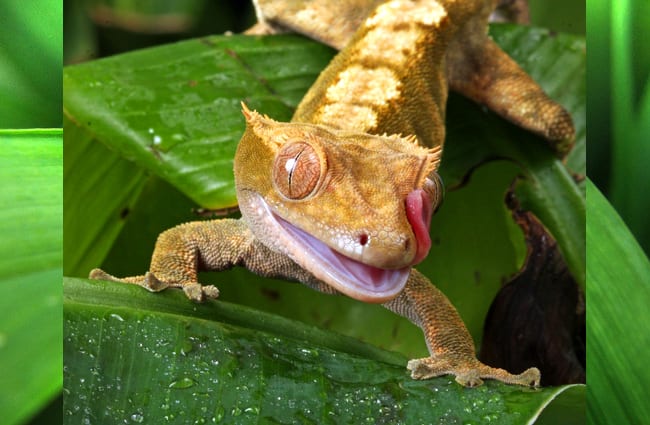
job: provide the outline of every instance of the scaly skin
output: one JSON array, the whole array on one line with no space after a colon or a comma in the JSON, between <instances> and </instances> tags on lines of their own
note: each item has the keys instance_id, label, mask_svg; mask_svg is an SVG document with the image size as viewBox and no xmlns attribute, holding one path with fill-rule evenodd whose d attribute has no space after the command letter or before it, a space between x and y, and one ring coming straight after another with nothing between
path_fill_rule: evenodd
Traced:
<instances>
[{"instance_id":1,"label":"scaly skin","mask_svg":"<svg viewBox=\"0 0 650 425\"><path fill-rule=\"evenodd\" d=\"M547 138L560 156L569 149L573 135L571 119L561 107L548 98L530 78L487 37L487 19L496 2L473 0L388 1L373 10L369 7L378 1L354 1L356 8L365 3L363 24L352 36L348 22L322 24L322 31L338 34L333 43L347 46L330 64L303 99L291 123L279 123L244 107L247 126L235 156L235 178L242 220L219 220L182 224L159 235L148 274L119 279L95 268L90 277L138 284L154 291L170 287L182 288L190 299L197 301L218 296L217 287L197 283L197 270L221 270L241 265L258 274L300 281L324 293L341 293L366 302L380 303L422 327L431 357L409 361L407 366L415 380L451 373L462 386L477 386L486 378L521 385L539 385L540 372L534 367L517 376L477 361L472 339L451 302L412 266L424 258L430 245L428 230L430 216L440 201L442 188L436 174L443 147L447 83L472 98L487 104L505 117ZM307 14L295 13L302 18L294 27L308 26Z\"/></svg>"}]
</instances>

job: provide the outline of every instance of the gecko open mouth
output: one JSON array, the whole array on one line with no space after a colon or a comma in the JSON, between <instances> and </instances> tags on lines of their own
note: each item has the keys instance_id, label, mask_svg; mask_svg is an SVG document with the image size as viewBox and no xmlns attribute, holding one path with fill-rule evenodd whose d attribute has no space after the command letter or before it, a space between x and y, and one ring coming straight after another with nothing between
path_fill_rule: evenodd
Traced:
<instances>
[{"instance_id":1,"label":"gecko open mouth","mask_svg":"<svg viewBox=\"0 0 650 425\"><path fill-rule=\"evenodd\" d=\"M383 269L365 264L348 257L334 250L313 236L291 224L274 213L267 203L257 193L253 202L258 207L253 210L266 224L267 229L271 230L286 255L316 277L338 291L358 300L371 303L384 303L394 298L404 289L410 273L410 266L398 269Z\"/></svg>"},{"instance_id":2,"label":"gecko open mouth","mask_svg":"<svg viewBox=\"0 0 650 425\"><path fill-rule=\"evenodd\" d=\"M276 216L277 221L287 233L291 235L298 244L303 248L305 253L315 259L320 260L322 270L339 284L334 286L338 290L356 298L360 296L350 294L350 290L360 293L364 300L377 297L390 299L397 295L404 288L410 272L410 266L395 270L379 268L362 263L337 252L314 237L281 218ZM345 288L339 286L344 284ZM313 269L309 269L315 274ZM331 282L328 278L327 283Z\"/></svg>"}]
</instances>

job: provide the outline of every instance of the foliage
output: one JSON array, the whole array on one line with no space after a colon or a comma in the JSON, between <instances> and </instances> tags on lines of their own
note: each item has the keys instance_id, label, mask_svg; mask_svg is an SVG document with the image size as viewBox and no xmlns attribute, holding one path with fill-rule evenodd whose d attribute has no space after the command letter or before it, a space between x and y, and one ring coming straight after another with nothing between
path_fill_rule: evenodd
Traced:
<instances>
[{"instance_id":1,"label":"foliage","mask_svg":"<svg viewBox=\"0 0 650 425\"><path fill-rule=\"evenodd\" d=\"M96 421L102 423L273 423L380 423L391 424L479 422L489 421L504 424L525 423L538 418L548 403L553 407L543 414L551 420L560 412L564 423L583 423L584 385L528 390L493 382L476 389L462 388L449 377L424 381L413 381L403 367L405 359L345 337L255 310L220 301L191 305L179 291L151 294L129 285L65 278L65 367L66 395L65 423Z\"/></svg>"}]
</instances>

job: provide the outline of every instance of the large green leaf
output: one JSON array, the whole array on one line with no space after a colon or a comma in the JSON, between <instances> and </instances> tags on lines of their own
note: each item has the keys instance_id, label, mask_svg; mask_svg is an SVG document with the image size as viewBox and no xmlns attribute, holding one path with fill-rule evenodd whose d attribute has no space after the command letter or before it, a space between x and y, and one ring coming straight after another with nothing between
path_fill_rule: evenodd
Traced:
<instances>
[{"instance_id":1,"label":"large green leaf","mask_svg":"<svg viewBox=\"0 0 650 425\"><path fill-rule=\"evenodd\" d=\"M583 423L584 386L530 390L491 382L477 389L462 388L450 378L424 381L412 381L404 367L404 359L351 339L247 308L218 301L199 305L190 304L179 291L151 294L129 285L66 278L64 282L65 350L64 378L65 402L64 423L98 422L103 423L296 423L381 423L385 424L495 422L502 424L532 423L551 402L561 404L563 423Z\"/></svg>"},{"instance_id":2,"label":"large green leaf","mask_svg":"<svg viewBox=\"0 0 650 425\"><path fill-rule=\"evenodd\" d=\"M60 129L52 130L0 130L0 233L2 240L0 247L0 311L4 312L0 327L0 415L3 424L12 425L24 422L37 413L61 391L62 383L61 371L62 357L61 343L62 333L61 309L62 305L61 287L62 235L61 227L62 211L62 134Z\"/></svg>"},{"instance_id":3,"label":"large green leaf","mask_svg":"<svg viewBox=\"0 0 650 425\"><path fill-rule=\"evenodd\" d=\"M587 273L589 284L587 293L589 306L587 335L588 365L590 389L588 393L588 419L595 424L624 423L636 423L650 417L650 409L644 396L646 383L650 378L650 373L644 362L650 342L646 319L650 319L646 302L650 297L650 263L637 242L613 208L590 181L587 187L587 197L589 209L587 235L589 266Z\"/></svg>"},{"instance_id":4,"label":"large green leaf","mask_svg":"<svg viewBox=\"0 0 650 425\"><path fill-rule=\"evenodd\" d=\"M239 103L244 99L250 106L280 119L289 119L291 111L332 55L332 51L313 42L299 41L294 36L257 38L241 36L227 37L211 37L140 51L134 53L66 68L64 75L64 108L66 115L88 133L129 159L169 181L204 207L217 208L236 204L232 172L232 161L236 145L244 129L244 122ZM302 63L298 68L291 64Z\"/></svg>"}]
</instances>

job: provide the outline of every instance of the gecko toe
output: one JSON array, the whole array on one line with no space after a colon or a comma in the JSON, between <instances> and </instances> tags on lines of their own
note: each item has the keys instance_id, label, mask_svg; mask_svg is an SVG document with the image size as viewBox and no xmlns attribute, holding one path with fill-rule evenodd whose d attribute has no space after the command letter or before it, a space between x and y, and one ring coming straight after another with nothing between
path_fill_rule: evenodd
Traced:
<instances>
[{"instance_id":1,"label":"gecko toe","mask_svg":"<svg viewBox=\"0 0 650 425\"><path fill-rule=\"evenodd\" d=\"M183 290L188 298L194 302L201 303L208 299L214 299L218 298L219 294L218 288L212 285L206 285L204 286L199 283L187 283L182 286Z\"/></svg>"},{"instance_id":2,"label":"gecko toe","mask_svg":"<svg viewBox=\"0 0 650 425\"><path fill-rule=\"evenodd\" d=\"M483 384L483 380L480 377L478 370L472 369L466 372L457 374L455 380L460 384L466 387L477 387Z\"/></svg>"},{"instance_id":3,"label":"gecko toe","mask_svg":"<svg viewBox=\"0 0 650 425\"><path fill-rule=\"evenodd\" d=\"M218 298L220 293L218 288L215 286L211 285L207 285L202 287L203 292L206 299L214 299Z\"/></svg>"}]
</instances>

